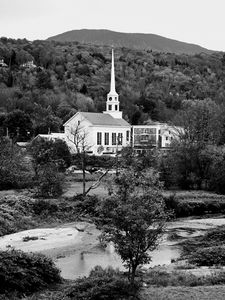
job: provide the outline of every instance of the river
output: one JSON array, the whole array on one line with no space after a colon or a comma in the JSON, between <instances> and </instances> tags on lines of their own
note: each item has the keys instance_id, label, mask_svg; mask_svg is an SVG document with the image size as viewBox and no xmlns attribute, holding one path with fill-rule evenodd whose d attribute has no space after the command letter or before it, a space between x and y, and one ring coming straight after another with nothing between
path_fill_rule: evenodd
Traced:
<instances>
[{"instance_id":1,"label":"river","mask_svg":"<svg viewBox=\"0 0 225 300\"><path fill-rule=\"evenodd\" d=\"M75 279L81 276L86 276L94 266L99 265L103 267L111 266L114 268L124 269L120 257L115 253L113 245L108 245L105 250L100 246L98 238L100 231L96 229L94 225L86 222L64 224L54 228L39 228L20 232L4 236L0 238L0 249L2 250L11 248L20 249L27 252L40 252L54 259L56 265L61 271L62 277L66 279ZM217 217L213 218L197 219L186 218L178 220L168 223L165 235L163 236L157 249L151 253L152 261L144 267L150 267L158 265L169 265L171 261L178 258L180 254L180 249L178 244L181 240L203 234L206 229L225 224L225 218ZM172 233L176 238L170 239Z\"/></svg>"}]
</instances>

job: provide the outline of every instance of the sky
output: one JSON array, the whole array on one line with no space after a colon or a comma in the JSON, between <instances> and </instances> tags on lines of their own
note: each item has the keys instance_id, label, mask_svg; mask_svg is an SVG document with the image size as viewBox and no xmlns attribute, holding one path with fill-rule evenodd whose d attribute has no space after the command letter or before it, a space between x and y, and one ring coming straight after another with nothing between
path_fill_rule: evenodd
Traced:
<instances>
[{"instance_id":1,"label":"sky","mask_svg":"<svg viewBox=\"0 0 225 300\"><path fill-rule=\"evenodd\" d=\"M161 35L165 37L196 44L214 50L225 51L225 0L111 0L9 0L0 0L0 37L3 36L13 38L25 38L29 40L44 39L70 30L87 28L88 29L107 29L122 32L151 33Z\"/></svg>"}]
</instances>

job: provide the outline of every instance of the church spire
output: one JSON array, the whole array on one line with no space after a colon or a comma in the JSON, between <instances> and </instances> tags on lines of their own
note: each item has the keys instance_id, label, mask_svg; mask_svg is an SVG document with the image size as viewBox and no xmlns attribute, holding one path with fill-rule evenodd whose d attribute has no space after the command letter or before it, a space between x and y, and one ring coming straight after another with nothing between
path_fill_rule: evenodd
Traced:
<instances>
[{"instance_id":1,"label":"church spire","mask_svg":"<svg viewBox=\"0 0 225 300\"><path fill-rule=\"evenodd\" d=\"M107 111L103 112L109 114L115 118L121 119L122 117L122 113L119 109L119 96L116 91L115 86L115 79L114 60L114 49L112 49L112 53L111 72L111 78L110 87L110 91L107 96L106 106L106 110Z\"/></svg>"},{"instance_id":2,"label":"church spire","mask_svg":"<svg viewBox=\"0 0 225 300\"><path fill-rule=\"evenodd\" d=\"M114 50L112 47L112 54L111 69L111 79L110 90L110 94L114 94L116 93L115 86L115 77L114 62Z\"/></svg>"}]
</instances>

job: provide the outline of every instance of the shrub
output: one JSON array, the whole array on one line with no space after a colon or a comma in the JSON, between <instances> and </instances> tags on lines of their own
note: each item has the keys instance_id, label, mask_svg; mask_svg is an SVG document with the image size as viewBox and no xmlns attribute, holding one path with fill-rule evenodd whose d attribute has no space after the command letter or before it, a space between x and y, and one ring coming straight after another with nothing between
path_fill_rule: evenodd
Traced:
<instances>
[{"instance_id":1,"label":"shrub","mask_svg":"<svg viewBox=\"0 0 225 300\"><path fill-rule=\"evenodd\" d=\"M11 233L31 227L34 225L34 221L31 219L32 211L32 207L34 200L34 199L25 196L17 195L7 195L9 196L0 197L0 236Z\"/></svg>"},{"instance_id":2,"label":"shrub","mask_svg":"<svg viewBox=\"0 0 225 300\"><path fill-rule=\"evenodd\" d=\"M39 166L37 174L37 195L41 197L56 197L61 195L63 191L63 186L62 188L64 176L58 172L57 167L55 164L50 162L51 163L46 163L45 165Z\"/></svg>"},{"instance_id":3,"label":"shrub","mask_svg":"<svg viewBox=\"0 0 225 300\"><path fill-rule=\"evenodd\" d=\"M30 147L30 151L33 157L34 161L33 160L35 169L37 169L39 165L44 165L48 163L53 162L57 165L58 170L63 171L70 165L71 161L71 157L67 144L63 141L59 139L55 140L56 141L40 139L38 140L34 140L31 145Z\"/></svg>"},{"instance_id":4,"label":"shrub","mask_svg":"<svg viewBox=\"0 0 225 300\"><path fill-rule=\"evenodd\" d=\"M83 196L82 194L74 197L73 199L75 202L76 206L76 210L81 213L88 214L92 216L96 216L97 212L96 210L98 203L99 205L99 200L97 196L95 195L91 195Z\"/></svg>"},{"instance_id":5,"label":"shrub","mask_svg":"<svg viewBox=\"0 0 225 300\"><path fill-rule=\"evenodd\" d=\"M58 207L57 204L53 203L50 203L52 202L41 199L37 199L33 204L33 208L34 214L38 215L45 214L50 214L54 213L58 211Z\"/></svg>"},{"instance_id":6,"label":"shrub","mask_svg":"<svg viewBox=\"0 0 225 300\"><path fill-rule=\"evenodd\" d=\"M206 266L221 265L225 265L225 247L223 246L214 246L210 247L206 247L201 249L199 249L196 251L191 255L190 255L188 259L189 263L198 265L199 266Z\"/></svg>"},{"instance_id":7,"label":"shrub","mask_svg":"<svg viewBox=\"0 0 225 300\"><path fill-rule=\"evenodd\" d=\"M180 194L172 194L168 196L164 196L164 199L167 210L173 210L176 217L182 217L193 216L195 215L200 216L208 213L212 214L221 213L225 211L225 201L224 196L214 194L206 193L200 193L197 192L193 193L189 193L178 195Z\"/></svg>"},{"instance_id":8,"label":"shrub","mask_svg":"<svg viewBox=\"0 0 225 300\"><path fill-rule=\"evenodd\" d=\"M225 282L225 272L221 271L222 272L216 272L206 276L197 276L191 273L192 272L177 271L167 272L163 270L155 270L153 269L146 274L144 279L146 283L150 285L164 286L196 286L209 285L224 284Z\"/></svg>"},{"instance_id":9,"label":"shrub","mask_svg":"<svg viewBox=\"0 0 225 300\"><path fill-rule=\"evenodd\" d=\"M86 159L86 165L90 167L107 168L111 168L115 165L116 161L117 160L113 157L107 156L97 156L93 155L89 156L87 154ZM72 164L74 164L78 166L79 168L83 167L81 165L81 159L80 154L76 154L72 156Z\"/></svg>"},{"instance_id":10,"label":"shrub","mask_svg":"<svg viewBox=\"0 0 225 300\"><path fill-rule=\"evenodd\" d=\"M16 292L20 295L23 294L29 294L47 287L49 285L54 283L58 283L61 281L60 272L55 266L52 260L40 254L26 253L16 250L12 250L8 251L0 251L0 292L1 294L5 293Z\"/></svg>"},{"instance_id":11,"label":"shrub","mask_svg":"<svg viewBox=\"0 0 225 300\"><path fill-rule=\"evenodd\" d=\"M108 300L137 299L136 295L139 288L139 286L136 282L135 286L131 287L128 281L122 277L119 271L116 271L111 268L103 269L97 265L90 273L89 277L85 277L77 280L74 286L67 291L66 294L67 297L78 300Z\"/></svg>"},{"instance_id":12,"label":"shrub","mask_svg":"<svg viewBox=\"0 0 225 300\"><path fill-rule=\"evenodd\" d=\"M201 266L224 265L225 265L225 249L224 245L225 235L225 226L219 226L209 230L205 235L194 238L181 243L182 247L182 258L187 258L189 263L194 264Z\"/></svg>"},{"instance_id":13,"label":"shrub","mask_svg":"<svg viewBox=\"0 0 225 300\"><path fill-rule=\"evenodd\" d=\"M27 170L25 165L23 161L25 159L16 145L11 145L9 140L0 136L0 190L16 188L16 189L21 188L29 187L32 183L32 178L31 173Z\"/></svg>"}]
</instances>

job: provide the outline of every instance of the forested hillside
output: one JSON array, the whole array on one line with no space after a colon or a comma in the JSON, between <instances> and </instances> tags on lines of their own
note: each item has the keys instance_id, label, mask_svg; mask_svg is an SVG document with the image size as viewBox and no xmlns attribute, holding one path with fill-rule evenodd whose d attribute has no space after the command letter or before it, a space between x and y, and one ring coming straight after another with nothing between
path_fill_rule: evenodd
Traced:
<instances>
[{"instance_id":1,"label":"forested hillside","mask_svg":"<svg viewBox=\"0 0 225 300\"><path fill-rule=\"evenodd\" d=\"M126 47L131 49L142 50L150 50L163 52L167 52L179 54L185 53L186 54L192 54L205 53L209 54L214 52L195 44L186 43L154 34L132 33L117 32L109 30L101 29L82 29L80 30L73 30L62 33L48 38L50 40L61 42L79 42L88 44L101 45L107 45L109 46L114 45L114 47Z\"/></svg>"},{"instance_id":2,"label":"forested hillside","mask_svg":"<svg viewBox=\"0 0 225 300\"><path fill-rule=\"evenodd\" d=\"M55 131L62 129L62 124L73 114L78 110L87 111L103 111L110 82L111 48L107 46L97 46L68 42L63 43L51 41L38 41L30 42L26 40L17 40L0 38L0 57L7 65L0 63L0 125L5 133L7 126L10 134L25 140L31 136L40 133L47 133L49 129ZM225 57L224 53L200 54L194 56L170 54L148 51L139 51L126 48L115 48L116 89L119 94L124 117L133 124L139 124L149 119L161 121L171 121L182 106L185 99L203 99L210 98L223 108L225 97ZM35 65L27 66L22 64L33 60Z\"/></svg>"}]
</instances>

